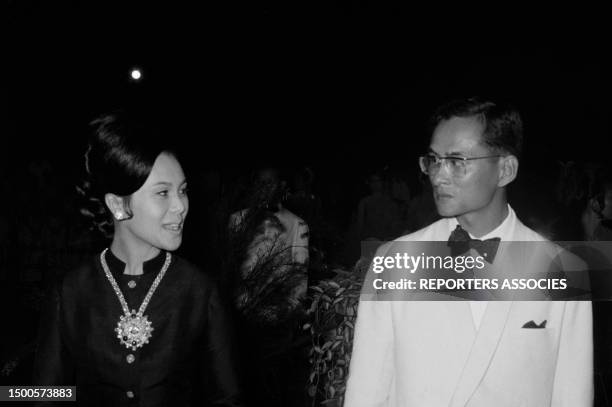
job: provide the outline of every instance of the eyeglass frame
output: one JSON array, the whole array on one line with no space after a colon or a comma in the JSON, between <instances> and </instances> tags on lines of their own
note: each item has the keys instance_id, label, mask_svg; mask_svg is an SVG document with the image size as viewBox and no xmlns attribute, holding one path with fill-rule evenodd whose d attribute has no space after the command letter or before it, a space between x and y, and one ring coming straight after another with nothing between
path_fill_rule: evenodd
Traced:
<instances>
[{"instance_id":1,"label":"eyeglass frame","mask_svg":"<svg viewBox=\"0 0 612 407\"><path fill-rule=\"evenodd\" d=\"M459 175L455 174L452 168L450 170L452 175L456 177L459 176L465 176L467 173L467 167L466 162L476 160L490 158L495 158L504 157L505 155L501 154L484 156L472 157L450 156L441 156L431 153L419 157L419 165L422 173L426 175L430 175L430 174L424 165L423 160L428 157L432 157L436 159L435 163L441 163L438 167L438 171L446 160L450 159L457 160L463 163L465 167L464 173Z\"/></svg>"}]
</instances>

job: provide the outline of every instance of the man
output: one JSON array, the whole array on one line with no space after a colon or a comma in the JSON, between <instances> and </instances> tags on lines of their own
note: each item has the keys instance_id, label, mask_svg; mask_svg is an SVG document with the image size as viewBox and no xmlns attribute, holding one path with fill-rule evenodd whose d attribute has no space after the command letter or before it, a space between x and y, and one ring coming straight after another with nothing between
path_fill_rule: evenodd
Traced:
<instances>
[{"instance_id":1,"label":"man","mask_svg":"<svg viewBox=\"0 0 612 407\"><path fill-rule=\"evenodd\" d=\"M345 407L395 406L458 407L591 406L593 394L592 369L592 319L590 302L535 301L531 302L492 301L366 301L362 299L359 308L345 401ZM499 238L503 241L541 241L545 239L521 223L507 202L506 188L517 176L522 138L522 122L516 110L486 101L470 99L443 106L434 117L434 128L428 155L420 158L421 170L429 176L438 212L443 218L427 227L397 240L408 242L447 241L459 225L473 238L482 239ZM383 255L390 247L386 244L377 253Z\"/></svg>"}]
</instances>

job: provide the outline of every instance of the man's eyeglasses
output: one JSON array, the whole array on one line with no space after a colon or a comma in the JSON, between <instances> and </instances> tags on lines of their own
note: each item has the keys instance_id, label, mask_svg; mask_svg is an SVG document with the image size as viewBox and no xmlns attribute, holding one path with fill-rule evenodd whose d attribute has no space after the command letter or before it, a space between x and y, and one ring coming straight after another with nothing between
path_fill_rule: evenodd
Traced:
<instances>
[{"instance_id":1,"label":"man's eyeglasses","mask_svg":"<svg viewBox=\"0 0 612 407\"><path fill-rule=\"evenodd\" d=\"M419 157L419 162L421 170L424 174L431 175L436 174L439 170L442 164L446 162L452 176L457 177L462 177L467 174L468 164L469 161L489 158L495 158L502 157L502 155L494 155L475 157L462 157L454 156L440 157L434 154L430 154Z\"/></svg>"}]
</instances>

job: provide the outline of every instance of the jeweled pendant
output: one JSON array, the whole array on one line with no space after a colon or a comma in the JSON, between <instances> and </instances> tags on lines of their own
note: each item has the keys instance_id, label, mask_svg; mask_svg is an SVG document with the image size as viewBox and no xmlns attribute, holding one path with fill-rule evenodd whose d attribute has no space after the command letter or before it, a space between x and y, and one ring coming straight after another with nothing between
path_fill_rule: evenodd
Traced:
<instances>
[{"instance_id":1,"label":"jeweled pendant","mask_svg":"<svg viewBox=\"0 0 612 407\"><path fill-rule=\"evenodd\" d=\"M131 314L121 316L116 328L117 336L121 344L134 351L139 348L148 343L152 335L151 333L154 329L151 323L146 316L139 316L134 312Z\"/></svg>"}]
</instances>

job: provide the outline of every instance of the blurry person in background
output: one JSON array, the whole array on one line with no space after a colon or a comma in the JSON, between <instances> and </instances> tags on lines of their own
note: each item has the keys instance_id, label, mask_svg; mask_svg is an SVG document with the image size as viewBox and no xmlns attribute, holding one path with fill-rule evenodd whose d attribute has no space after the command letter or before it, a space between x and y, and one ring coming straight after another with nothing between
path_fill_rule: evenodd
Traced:
<instances>
[{"instance_id":1,"label":"blurry person in background","mask_svg":"<svg viewBox=\"0 0 612 407\"><path fill-rule=\"evenodd\" d=\"M387 240L395 238L401 230L402 226L400 215L400 208L390 195L386 178L383 171L378 171L369 175L366 182L370 191L369 195L362 198L358 204L357 215L357 225L358 235L360 240L375 238L379 240Z\"/></svg>"},{"instance_id":2,"label":"blurry person in background","mask_svg":"<svg viewBox=\"0 0 612 407\"><path fill-rule=\"evenodd\" d=\"M246 309L253 298L258 296L271 285L287 280L292 286L287 288L291 292L286 299L291 306L297 306L306 293L307 283L306 271L309 255L309 232L307 223L284 207L281 201L284 195L284 186L276 169L272 168L263 168L255 174L247 202L248 207L232 214L229 220L229 228L236 247L241 252L236 255L241 258L239 279L260 282L251 290L244 290L238 296L238 307ZM276 317L270 314L270 318Z\"/></svg>"},{"instance_id":3,"label":"blurry person in background","mask_svg":"<svg viewBox=\"0 0 612 407\"><path fill-rule=\"evenodd\" d=\"M612 240L612 171L603 169L595 173L590 193L589 193L587 202L582 213L581 220L585 240L592 240L607 241Z\"/></svg>"},{"instance_id":4,"label":"blurry person in background","mask_svg":"<svg viewBox=\"0 0 612 407\"><path fill-rule=\"evenodd\" d=\"M290 210L310 225L317 222L321 214L322 205L321 200L313 191L313 184L315 179L315 175L312 169L305 167L297 171L294 175L292 189L288 197L286 204Z\"/></svg>"},{"instance_id":5,"label":"blurry person in background","mask_svg":"<svg viewBox=\"0 0 612 407\"><path fill-rule=\"evenodd\" d=\"M293 345L297 336L304 333L300 328L300 321L305 311L304 306L308 281L309 231L307 223L285 208L281 202L285 194L284 184L276 168L262 168L253 174L245 208L232 214L229 220L231 257L237 260L228 272L236 275L232 290L241 330L241 345L247 382L248 399L256 405L264 405L270 407L288 407L297 402L295 394L304 394L302 387L307 377L300 376L308 365Z\"/></svg>"},{"instance_id":6,"label":"blurry person in background","mask_svg":"<svg viewBox=\"0 0 612 407\"><path fill-rule=\"evenodd\" d=\"M592 261L598 258L595 249L586 245L581 247L575 243L574 253L585 259L591 260L589 267L594 296L597 300L593 302L595 373L595 407L607 407L612 400L612 304L610 300L610 289L612 285L612 276L610 272L612 265L609 261ZM591 164L587 166L586 181L583 186L584 191L581 195L582 199L578 200L578 208L582 208L582 212L575 215L580 217L580 223L582 227L582 239L592 242L597 241L612 241L612 171L604 166Z\"/></svg>"},{"instance_id":7,"label":"blurry person in background","mask_svg":"<svg viewBox=\"0 0 612 407\"><path fill-rule=\"evenodd\" d=\"M173 135L154 131L146 117L124 112L117 112L101 116L92 122L93 131L85 156L86 180L81 189L91 206L86 212L99 230L104 231L111 237L110 245L80 267L67 273L53 289L43 310L34 369L34 384L39 385L77 385L77 406L115 406L133 403L143 406L192 406L201 405L236 406L241 405L234 368L230 322L215 284L208 275L173 253L182 244L182 233L189 209L186 178L176 154L167 146Z\"/></svg>"},{"instance_id":8,"label":"blurry person in background","mask_svg":"<svg viewBox=\"0 0 612 407\"><path fill-rule=\"evenodd\" d=\"M612 171L601 163L589 162L585 163L570 161L560 163L559 171L556 188L557 201L561 209L561 214L554 224L554 229L559 240L574 241L611 240L612 223Z\"/></svg>"},{"instance_id":9,"label":"blurry person in background","mask_svg":"<svg viewBox=\"0 0 612 407\"><path fill-rule=\"evenodd\" d=\"M420 177L419 180L420 191L414 196L411 199L406 210L405 234L418 230L438 220L440 217L436 209L431 185L427 179Z\"/></svg>"},{"instance_id":10,"label":"blurry person in background","mask_svg":"<svg viewBox=\"0 0 612 407\"><path fill-rule=\"evenodd\" d=\"M610 287L612 287L612 265L609 259L609 253L602 253L607 247L589 243L600 241L612 241L612 229L610 223L612 216L612 180L610 169L600 163L568 161L570 162L560 162L560 170L557 182L557 197L562 213L554 225L554 231L559 240L567 241L569 250L587 262L593 299L593 320L595 387L595 407L608 407L612 396L612 304L610 300Z\"/></svg>"}]
</instances>

